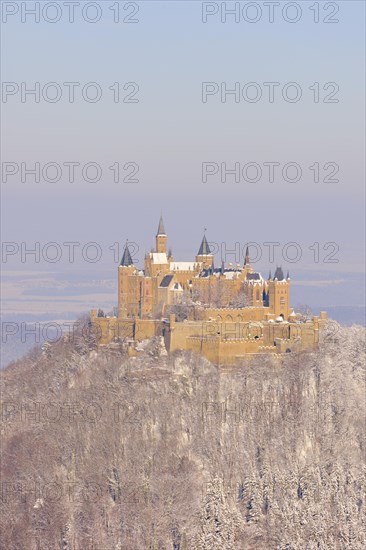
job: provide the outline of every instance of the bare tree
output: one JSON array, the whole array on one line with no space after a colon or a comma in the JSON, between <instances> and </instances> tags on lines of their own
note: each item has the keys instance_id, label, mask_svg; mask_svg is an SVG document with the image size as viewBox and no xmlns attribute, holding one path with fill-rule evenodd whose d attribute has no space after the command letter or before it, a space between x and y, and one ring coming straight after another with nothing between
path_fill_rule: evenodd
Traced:
<instances>
[{"instance_id":1,"label":"bare tree","mask_svg":"<svg viewBox=\"0 0 366 550\"><path fill-rule=\"evenodd\" d=\"M306 304L298 304L295 311L297 315L298 320L302 322L306 322L306 321L311 319L312 317L312 309Z\"/></svg>"}]
</instances>

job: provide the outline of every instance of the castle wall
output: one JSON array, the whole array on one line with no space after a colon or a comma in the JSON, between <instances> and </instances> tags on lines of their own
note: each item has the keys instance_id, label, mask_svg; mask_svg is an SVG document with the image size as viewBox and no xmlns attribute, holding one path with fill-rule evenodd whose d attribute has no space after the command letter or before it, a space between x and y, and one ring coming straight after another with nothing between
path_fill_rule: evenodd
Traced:
<instances>
[{"instance_id":1,"label":"castle wall","mask_svg":"<svg viewBox=\"0 0 366 550\"><path fill-rule=\"evenodd\" d=\"M219 364L232 364L236 362L238 356L249 354L258 353L261 345L260 340L252 340L240 339L242 340L228 341L220 341L219 350Z\"/></svg>"},{"instance_id":2,"label":"castle wall","mask_svg":"<svg viewBox=\"0 0 366 550\"><path fill-rule=\"evenodd\" d=\"M152 337L161 335L163 326L162 322L158 320L138 319L122 319L115 317L96 317L96 310L92 310L92 318L91 318L95 333L96 334L101 345L105 345L110 343L119 341L123 342L127 339L133 339L136 341L141 341Z\"/></svg>"},{"instance_id":3,"label":"castle wall","mask_svg":"<svg viewBox=\"0 0 366 550\"><path fill-rule=\"evenodd\" d=\"M203 340L199 337L188 337L186 341L186 349L203 356L213 363L219 364L220 352L219 348L220 344L219 340L214 338L208 338Z\"/></svg>"},{"instance_id":4,"label":"castle wall","mask_svg":"<svg viewBox=\"0 0 366 550\"><path fill-rule=\"evenodd\" d=\"M203 331L202 323L187 321L188 322L177 323L176 322L172 329L172 324L167 330L169 331L168 346L168 351L173 351L181 349L191 349L186 347L186 341L188 337L192 336L196 336L202 339L202 329Z\"/></svg>"},{"instance_id":5,"label":"castle wall","mask_svg":"<svg viewBox=\"0 0 366 550\"><path fill-rule=\"evenodd\" d=\"M260 342L253 340L245 340L247 339L221 341L217 338L209 337L203 339L199 337L188 337L186 343L186 349L190 350L198 354L202 355L215 364L222 365L230 365L235 364L240 357L248 356L248 354L254 355L264 353L279 353L275 346L263 346Z\"/></svg>"},{"instance_id":6,"label":"castle wall","mask_svg":"<svg viewBox=\"0 0 366 550\"><path fill-rule=\"evenodd\" d=\"M122 341L126 339L132 339L134 335L134 321L131 319L125 319L123 320L116 317L97 317L92 313L92 318L91 318L93 327L98 338L99 344L105 345L111 342Z\"/></svg>"},{"instance_id":7,"label":"castle wall","mask_svg":"<svg viewBox=\"0 0 366 550\"><path fill-rule=\"evenodd\" d=\"M248 307L244 308L204 308L198 309L196 317L201 320L209 320L210 318L216 321L230 322L232 321L236 322L247 321L262 321L267 319L266 314L269 314L269 308L265 307ZM274 315L271 315L267 318L274 318Z\"/></svg>"},{"instance_id":8,"label":"castle wall","mask_svg":"<svg viewBox=\"0 0 366 550\"><path fill-rule=\"evenodd\" d=\"M192 322L174 323L167 330L165 337L167 349L171 351L186 349L199 353L215 363L222 364L233 364L240 355L260 353L282 353L299 351L317 346L319 338L317 320L306 323L263 323L254 321L238 323L196 321Z\"/></svg>"},{"instance_id":9,"label":"castle wall","mask_svg":"<svg viewBox=\"0 0 366 550\"><path fill-rule=\"evenodd\" d=\"M319 341L319 324L325 323L325 318L319 321L317 317L305 323L272 323L256 321L242 322L192 321L176 322L172 314L170 320L170 325L164 325L163 321L144 319L121 319L113 317L96 317L96 310L92 311L92 321L99 339L100 345L130 339L141 341L156 336L164 335L165 344L168 351L189 350L201 354L214 363L225 365L235 363L238 357L248 354L265 353L283 353L303 350L316 347Z\"/></svg>"},{"instance_id":10,"label":"castle wall","mask_svg":"<svg viewBox=\"0 0 366 550\"><path fill-rule=\"evenodd\" d=\"M135 340L140 341L150 338L154 336L162 336L163 323L158 320L146 320L136 319L135 326Z\"/></svg>"}]
</instances>

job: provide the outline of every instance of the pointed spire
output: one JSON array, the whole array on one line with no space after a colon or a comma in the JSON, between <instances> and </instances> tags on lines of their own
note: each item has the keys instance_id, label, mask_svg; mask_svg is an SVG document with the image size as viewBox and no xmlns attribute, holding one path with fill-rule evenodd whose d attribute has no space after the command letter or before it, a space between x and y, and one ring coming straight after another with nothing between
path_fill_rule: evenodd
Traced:
<instances>
[{"instance_id":1,"label":"pointed spire","mask_svg":"<svg viewBox=\"0 0 366 550\"><path fill-rule=\"evenodd\" d=\"M249 251L249 247L247 245L246 250L245 257L244 266L249 265L250 265Z\"/></svg>"},{"instance_id":2,"label":"pointed spire","mask_svg":"<svg viewBox=\"0 0 366 550\"><path fill-rule=\"evenodd\" d=\"M128 247L128 241L126 240L124 251L120 265L121 266L127 267L133 265L133 261Z\"/></svg>"},{"instance_id":3,"label":"pointed spire","mask_svg":"<svg viewBox=\"0 0 366 550\"><path fill-rule=\"evenodd\" d=\"M284 276L283 272L282 267L277 267L274 275L274 279L278 279L276 280L280 281L284 280Z\"/></svg>"},{"instance_id":4,"label":"pointed spire","mask_svg":"<svg viewBox=\"0 0 366 550\"><path fill-rule=\"evenodd\" d=\"M211 251L208 243L206 237L205 232L199 249L198 254L200 256L207 255L211 255ZM205 230L206 232L206 229Z\"/></svg>"},{"instance_id":5,"label":"pointed spire","mask_svg":"<svg viewBox=\"0 0 366 550\"><path fill-rule=\"evenodd\" d=\"M269 272L268 280L271 280L272 279L271 270Z\"/></svg>"},{"instance_id":6,"label":"pointed spire","mask_svg":"<svg viewBox=\"0 0 366 550\"><path fill-rule=\"evenodd\" d=\"M164 229L164 224L162 214L160 217L158 229L157 235L166 235L165 228Z\"/></svg>"},{"instance_id":7,"label":"pointed spire","mask_svg":"<svg viewBox=\"0 0 366 550\"><path fill-rule=\"evenodd\" d=\"M287 277L285 278L290 279L289 272L288 270L287 273Z\"/></svg>"}]
</instances>

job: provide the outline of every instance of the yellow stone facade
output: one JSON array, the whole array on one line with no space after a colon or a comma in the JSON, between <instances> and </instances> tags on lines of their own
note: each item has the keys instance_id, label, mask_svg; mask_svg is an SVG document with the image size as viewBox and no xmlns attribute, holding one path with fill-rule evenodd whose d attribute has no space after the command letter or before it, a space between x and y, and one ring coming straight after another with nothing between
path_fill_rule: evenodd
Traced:
<instances>
[{"instance_id":1,"label":"yellow stone facade","mask_svg":"<svg viewBox=\"0 0 366 550\"><path fill-rule=\"evenodd\" d=\"M326 321L326 312L305 322L299 320L290 305L290 275L285 277L280 267L266 280L251 267L248 248L243 266L229 264L226 268L223 263L219 268L214 268L214 259L205 235L194 261L176 262L167 248L167 238L162 218L160 218L156 239L155 251L145 254L144 269L140 270L134 265L127 242L118 271L118 312L116 316L106 316L100 311L92 310L91 319L98 332L100 345L106 345L112 342L128 343L132 351L135 343L156 336L163 337L167 351L190 350L204 356L215 364L230 365L249 354L282 353L316 347L319 341L319 329Z\"/></svg>"}]
</instances>

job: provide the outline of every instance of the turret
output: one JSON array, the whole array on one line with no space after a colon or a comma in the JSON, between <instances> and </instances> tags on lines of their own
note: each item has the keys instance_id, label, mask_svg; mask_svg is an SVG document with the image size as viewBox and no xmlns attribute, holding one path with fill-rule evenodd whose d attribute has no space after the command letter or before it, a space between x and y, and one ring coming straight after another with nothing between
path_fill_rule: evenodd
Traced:
<instances>
[{"instance_id":1,"label":"turret","mask_svg":"<svg viewBox=\"0 0 366 550\"><path fill-rule=\"evenodd\" d=\"M274 276L274 280L283 281L285 278L283 272L282 267L277 267Z\"/></svg>"},{"instance_id":2,"label":"turret","mask_svg":"<svg viewBox=\"0 0 366 550\"><path fill-rule=\"evenodd\" d=\"M289 309L290 301L290 281L289 276L285 279L282 267L277 267L273 279L269 279L267 283L268 285L268 293L267 300L271 313L276 315L276 317L281 316L286 320L288 319L290 308Z\"/></svg>"},{"instance_id":3,"label":"turret","mask_svg":"<svg viewBox=\"0 0 366 550\"><path fill-rule=\"evenodd\" d=\"M137 271L130 253L128 245L128 241L127 240L125 246L118 272L118 317L123 318L133 316L138 314L139 304L139 284Z\"/></svg>"},{"instance_id":4,"label":"turret","mask_svg":"<svg viewBox=\"0 0 366 550\"><path fill-rule=\"evenodd\" d=\"M210 268L213 264L213 262L214 258L208 243L205 233L204 234L200 247L196 256L196 262L201 263L202 263L204 268L206 269Z\"/></svg>"},{"instance_id":5,"label":"turret","mask_svg":"<svg viewBox=\"0 0 366 550\"><path fill-rule=\"evenodd\" d=\"M167 236L165 230L162 214L160 217L158 229L156 237L156 252L161 253L167 253Z\"/></svg>"},{"instance_id":6,"label":"turret","mask_svg":"<svg viewBox=\"0 0 366 550\"><path fill-rule=\"evenodd\" d=\"M249 248L247 245L246 250L244 263L244 267L246 267L250 266Z\"/></svg>"},{"instance_id":7,"label":"turret","mask_svg":"<svg viewBox=\"0 0 366 550\"><path fill-rule=\"evenodd\" d=\"M135 265L133 263L133 262L129 249L128 245L128 241L126 241L126 242L122 258L120 264L120 266L127 267Z\"/></svg>"}]
</instances>

